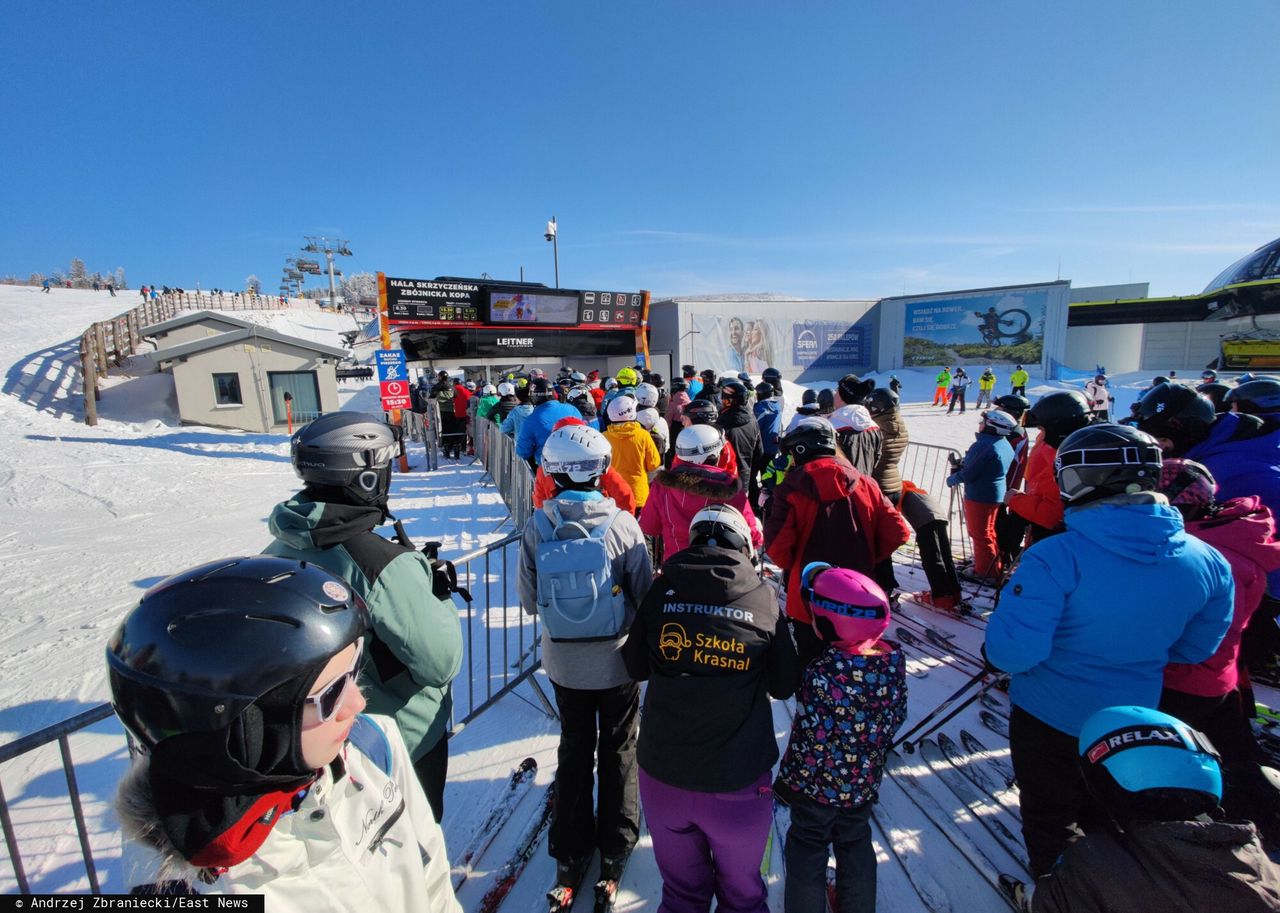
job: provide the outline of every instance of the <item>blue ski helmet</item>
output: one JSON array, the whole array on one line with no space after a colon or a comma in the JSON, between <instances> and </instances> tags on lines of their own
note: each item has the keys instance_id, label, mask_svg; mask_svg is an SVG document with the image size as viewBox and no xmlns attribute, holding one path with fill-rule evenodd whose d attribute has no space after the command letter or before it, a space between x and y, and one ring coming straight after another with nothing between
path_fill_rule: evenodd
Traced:
<instances>
[{"instance_id":1,"label":"blue ski helmet","mask_svg":"<svg viewBox=\"0 0 1280 913\"><path fill-rule=\"evenodd\" d=\"M1223 784L1218 752L1204 735L1177 718L1153 709L1134 706L1116 706L1097 711L1084 723L1078 740L1079 762L1088 787L1113 815L1120 819L1182 820L1213 811L1221 801Z\"/></svg>"}]
</instances>

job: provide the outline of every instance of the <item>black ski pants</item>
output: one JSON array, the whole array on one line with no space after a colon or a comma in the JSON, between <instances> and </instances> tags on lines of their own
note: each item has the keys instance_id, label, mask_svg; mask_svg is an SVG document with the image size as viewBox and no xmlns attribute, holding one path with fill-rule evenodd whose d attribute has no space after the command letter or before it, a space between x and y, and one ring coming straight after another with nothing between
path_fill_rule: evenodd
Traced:
<instances>
[{"instance_id":1,"label":"black ski pants","mask_svg":"<svg viewBox=\"0 0 1280 913\"><path fill-rule=\"evenodd\" d=\"M413 763L414 769L432 810L434 818L438 824L442 819L444 804L444 790L447 777L449 752L447 736L442 736L434 747Z\"/></svg>"},{"instance_id":2,"label":"black ski pants","mask_svg":"<svg viewBox=\"0 0 1280 913\"><path fill-rule=\"evenodd\" d=\"M965 402L966 392L965 388L958 389L954 388L950 391L950 402L947 411L949 415L954 409L958 402L961 414L965 413Z\"/></svg>"},{"instance_id":3,"label":"black ski pants","mask_svg":"<svg viewBox=\"0 0 1280 913\"><path fill-rule=\"evenodd\" d=\"M818 913L827 909L826 874L829 852L834 854L836 862L836 913L874 913L876 906L876 857L872 839L870 818L872 807L869 802L855 808L840 808L821 804L805 796L795 795L789 799L791 821L785 843L786 880L784 896L785 910Z\"/></svg>"},{"instance_id":4,"label":"black ski pants","mask_svg":"<svg viewBox=\"0 0 1280 913\"><path fill-rule=\"evenodd\" d=\"M915 533L922 566L928 580L931 594L935 596L959 596L962 591L954 565L948 533L948 523L944 520L935 520L921 526Z\"/></svg>"},{"instance_id":5,"label":"black ski pants","mask_svg":"<svg viewBox=\"0 0 1280 913\"><path fill-rule=\"evenodd\" d=\"M602 857L624 855L630 851L639 838L639 803L636 753L639 713L639 687L635 682L600 690L569 689L553 683L561 725L554 806L548 841L549 854L559 862L574 862L587 857L598 848ZM593 788L597 754L599 773L598 799L593 812Z\"/></svg>"},{"instance_id":6,"label":"black ski pants","mask_svg":"<svg viewBox=\"0 0 1280 913\"><path fill-rule=\"evenodd\" d=\"M1078 738L1048 725L1014 704L1010 718L1010 747L1014 772L1018 783L1022 817L1022 832L1033 876L1037 878L1047 875L1069 842L1083 830L1095 829L1104 820L1102 813L1090 796L1077 764Z\"/></svg>"},{"instance_id":7,"label":"black ski pants","mask_svg":"<svg viewBox=\"0 0 1280 913\"><path fill-rule=\"evenodd\" d=\"M1238 690L1221 697L1206 697L1166 689L1162 693L1159 710L1179 718L1208 737L1221 756L1224 785L1222 807L1232 819L1254 821L1267 842L1274 844L1280 837L1280 798L1260 769L1261 755Z\"/></svg>"}]
</instances>

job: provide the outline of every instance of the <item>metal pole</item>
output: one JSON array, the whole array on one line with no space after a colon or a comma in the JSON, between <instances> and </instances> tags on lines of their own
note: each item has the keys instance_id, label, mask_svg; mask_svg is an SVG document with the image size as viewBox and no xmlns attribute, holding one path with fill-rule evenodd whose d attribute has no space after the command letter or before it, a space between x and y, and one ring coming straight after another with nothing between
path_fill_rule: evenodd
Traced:
<instances>
[{"instance_id":1,"label":"metal pole","mask_svg":"<svg viewBox=\"0 0 1280 913\"><path fill-rule=\"evenodd\" d=\"M560 287L558 272L558 229L555 216L553 214L552 223L557 229L553 234L552 238L553 248L553 255L555 267L555 284L556 288Z\"/></svg>"},{"instance_id":2,"label":"metal pole","mask_svg":"<svg viewBox=\"0 0 1280 913\"><path fill-rule=\"evenodd\" d=\"M336 312L338 308L336 297L334 270L334 256L332 251L328 249L326 244L325 254L328 262L330 301L330 307Z\"/></svg>"}]
</instances>

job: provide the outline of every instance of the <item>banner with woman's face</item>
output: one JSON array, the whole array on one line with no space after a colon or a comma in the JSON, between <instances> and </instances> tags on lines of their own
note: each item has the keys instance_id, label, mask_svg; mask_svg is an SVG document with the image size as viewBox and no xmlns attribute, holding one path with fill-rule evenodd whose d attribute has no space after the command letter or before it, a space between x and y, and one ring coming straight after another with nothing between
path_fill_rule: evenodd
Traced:
<instances>
[{"instance_id":1,"label":"banner with woman's face","mask_svg":"<svg viewBox=\"0 0 1280 913\"><path fill-rule=\"evenodd\" d=\"M735 374L742 371L757 376L769 366L785 371L811 367L853 369L868 367L871 361L867 327L836 321L795 320L695 314L691 316L693 360L700 368L709 367L720 373Z\"/></svg>"}]
</instances>

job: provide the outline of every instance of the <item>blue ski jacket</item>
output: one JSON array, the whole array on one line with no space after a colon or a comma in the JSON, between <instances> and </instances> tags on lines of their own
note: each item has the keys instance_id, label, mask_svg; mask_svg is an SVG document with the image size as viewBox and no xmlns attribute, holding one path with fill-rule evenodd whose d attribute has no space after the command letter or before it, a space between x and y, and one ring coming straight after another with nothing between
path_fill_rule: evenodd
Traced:
<instances>
[{"instance_id":1,"label":"blue ski jacket","mask_svg":"<svg viewBox=\"0 0 1280 913\"><path fill-rule=\"evenodd\" d=\"M766 399L755 403L753 409L755 418L759 427L764 456L768 460L772 460L778 451L778 440L781 429L781 420L782 414L781 405L776 399Z\"/></svg>"},{"instance_id":2,"label":"blue ski jacket","mask_svg":"<svg viewBox=\"0 0 1280 913\"><path fill-rule=\"evenodd\" d=\"M527 403L521 403L512 408L503 421L500 428L502 433L514 438L518 435L519 428L532 412L534 407Z\"/></svg>"},{"instance_id":3,"label":"blue ski jacket","mask_svg":"<svg viewBox=\"0 0 1280 913\"><path fill-rule=\"evenodd\" d=\"M1001 504L1005 496L1008 471L1014 457L1012 448L1004 437L979 431L974 442L965 455L961 468L947 479L947 484L953 487L963 481L965 499L984 504Z\"/></svg>"},{"instance_id":4,"label":"blue ski jacket","mask_svg":"<svg viewBox=\"0 0 1280 913\"><path fill-rule=\"evenodd\" d=\"M1065 511L1066 532L1042 540L1029 547L1002 592L999 607L987 623L986 655L995 666L1012 674L1011 701L1038 719L1066 734L1077 736L1086 718L1101 708L1118 705L1158 707L1165 665L1172 663L1199 663L1214 654L1233 615L1234 586L1230 566L1218 551L1184 532L1182 517L1160 494L1119 495Z\"/></svg>"},{"instance_id":5,"label":"blue ski jacket","mask_svg":"<svg viewBox=\"0 0 1280 913\"><path fill-rule=\"evenodd\" d=\"M516 455L523 459L532 458L535 464L540 464L542 448L557 422L566 417L581 418L580 413L571 405L551 400L538 405L520 425L516 437Z\"/></svg>"},{"instance_id":6,"label":"blue ski jacket","mask_svg":"<svg viewBox=\"0 0 1280 913\"><path fill-rule=\"evenodd\" d=\"M1218 484L1216 500L1223 502L1236 497L1258 496L1276 517L1280 517L1280 426L1272 416L1262 421L1252 416L1226 412L1214 422L1207 439L1189 450L1184 458L1202 463L1210 470ZM1280 595L1280 570L1268 574L1268 591L1274 596Z\"/></svg>"}]
</instances>

